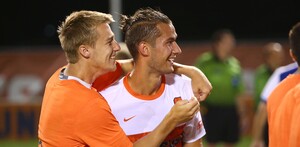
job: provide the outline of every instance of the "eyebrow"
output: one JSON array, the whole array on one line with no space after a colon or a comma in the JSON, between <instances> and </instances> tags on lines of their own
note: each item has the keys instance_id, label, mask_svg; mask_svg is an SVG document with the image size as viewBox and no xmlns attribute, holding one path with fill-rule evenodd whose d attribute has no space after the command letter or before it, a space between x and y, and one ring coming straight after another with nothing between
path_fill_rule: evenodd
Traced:
<instances>
[{"instance_id":1,"label":"eyebrow","mask_svg":"<svg viewBox=\"0 0 300 147\"><path fill-rule=\"evenodd\" d=\"M175 36L169 37L168 40L176 41L178 37L177 33L175 33Z\"/></svg>"},{"instance_id":2,"label":"eyebrow","mask_svg":"<svg viewBox=\"0 0 300 147\"><path fill-rule=\"evenodd\" d=\"M170 37L165 41L176 41L177 37L178 36L174 37Z\"/></svg>"},{"instance_id":3,"label":"eyebrow","mask_svg":"<svg viewBox=\"0 0 300 147\"><path fill-rule=\"evenodd\" d=\"M106 39L106 42L111 42L113 40L114 36L110 36L110 37Z\"/></svg>"}]
</instances>

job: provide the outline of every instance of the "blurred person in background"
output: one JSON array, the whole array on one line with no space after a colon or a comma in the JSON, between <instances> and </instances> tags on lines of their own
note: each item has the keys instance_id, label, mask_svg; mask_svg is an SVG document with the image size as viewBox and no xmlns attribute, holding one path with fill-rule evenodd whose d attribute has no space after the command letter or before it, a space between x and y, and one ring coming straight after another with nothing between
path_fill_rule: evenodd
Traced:
<instances>
[{"instance_id":1,"label":"blurred person in background","mask_svg":"<svg viewBox=\"0 0 300 147\"><path fill-rule=\"evenodd\" d=\"M263 47L263 51L262 55L263 57L264 63L257 67L255 71L254 84L254 110L256 111L255 116L253 121L252 134L252 142L251 146L255 147L259 147L268 146L268 136L267 117L266 104L263 100L262 102L260 96L263 89L266 83L272 74L275 70L277 68L283 64L284 60L284 52L281 44L276 42L269 42Z\"/></svg>"},{"instance_id":2,"label":"blurred person in background","mask_svg":"<svg viewBox=\"0 0 300 147\"><path fill-rule=\"evenodd\" d=\"M251 145L251 147L261 147L266 145L264 144L268 144L269 140L268 135L269 137L268 132L264 132L264 131L268 131L268 126L264 125L268 125L267 120L267 100L272 91L274 90L276 86L290 74L292 74L298 69L298 65L297 62L293 62L283 66L278 67L272 74L266 83L261 93L260 97L261 99L258 105L255 116L252 129L253 139Z\"/></svg>"},{"instance_id":3,"label":"blurred person in background","mask_svg":"<svg viewBox=\"0 0 300 147\"><path fill-rule=\"evenodd\" d=\"M254 92L254 99L255 105L254 103L255 109L256 109L260 100L260 96L264 86L271 75L276 68L283 65L285 55L281 44L276 42L269 42L271 43L267 43L263 48L262 56L263 56L264 63L257 67L255 71Z\"/></svg>"},{"instance_id":4,"label":"blurred person in background","mask_svg":"<svg viewBox=\"0 0 300 147\"><path fill-rule=\"evenodd\" d=\"M222 142L225 146L230 147L234 146L239 140L240 136L240 116L243 116L245 112L241 99L244 92L245 87L242 78L242 69L238 60L232 55L232 51L236 48L236 42L235 37L231 31L232 30L224 29L215 32L212 36L212 42L211 46L213 51L206 52L199 56L196 60L195 66L202 70L209 80L214 88L206 101L201 104L201 111L204 119L204 123L207 132L206 139L209 147L213 147Z\"/></svg>"}]
</instances>

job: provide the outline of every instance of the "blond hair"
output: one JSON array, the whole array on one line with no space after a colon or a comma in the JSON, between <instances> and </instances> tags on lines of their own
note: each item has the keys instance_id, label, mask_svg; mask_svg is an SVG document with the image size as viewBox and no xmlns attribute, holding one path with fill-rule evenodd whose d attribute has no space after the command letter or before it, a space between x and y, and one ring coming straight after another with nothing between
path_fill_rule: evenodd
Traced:
<instances>
[{"instance_id":1,"label":"blond hair","mask_svg":"<svg viewBox=\"0 0 300 147\"><path fill-rule=\"evenodd\" d=\"M65 53L68 63L76 63L78 60L78 49L80 45L84 44L94 46L95 42L98 38L99 37L97 32L96 29L99 24L105 23L109 23L114 22L114 20L110 14L103 13L95 11L92 11L82 10L80 11L76 11L67 16L64 22L62 22L57 31L59 36L60 43L62 48Z\"/></svg>"}]
</instances>

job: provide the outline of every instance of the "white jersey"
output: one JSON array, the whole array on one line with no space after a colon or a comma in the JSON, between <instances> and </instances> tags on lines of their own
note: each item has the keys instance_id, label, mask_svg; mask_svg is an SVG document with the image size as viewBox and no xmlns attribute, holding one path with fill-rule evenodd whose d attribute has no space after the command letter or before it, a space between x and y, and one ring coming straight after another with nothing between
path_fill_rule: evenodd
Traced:
<instances>
[{"instance_id":1,"label":"white jersey","mask_svg":"<svg viewBox=\"0 0 300 147\"><path fill-rule=\"evenodd\" d=\"M107 101L111 108L112 112L118 121L120 125L126 134L133 142L137 140L155 129L162 121L166 115L170 110L173 106L176 101L180 99L191 99L193 95L191 84L191 80L187 77L183 75L168 74L162 77L162 83L159 89L155 95L141 95L134 92L130 87L127 80L127 76L118 81L111 86L104 90L100 92ZM168 144L180 141L181 142L190 143L195 141L203 137L206 133L205 129L203 125L201 115L199 111L193 119L187 122L176 127L176 128L166 139L164 143Z\"/></svg>"},{"instance_id":2,"label":"white jersey","mask_svg":"<svg viewBox=\"0 0 300 147\"><path fill-rule=\"evenodd\" d=\"M261 94L261 100L265 102L267 101L267 99L276 86L284 79L290 74L294 73L298 68L298 66L297 62L294 62L287 65L283 66L282 66L276 69L268 80L266 84L263 89L262 93Z\"/></svg>"}]
</instances>

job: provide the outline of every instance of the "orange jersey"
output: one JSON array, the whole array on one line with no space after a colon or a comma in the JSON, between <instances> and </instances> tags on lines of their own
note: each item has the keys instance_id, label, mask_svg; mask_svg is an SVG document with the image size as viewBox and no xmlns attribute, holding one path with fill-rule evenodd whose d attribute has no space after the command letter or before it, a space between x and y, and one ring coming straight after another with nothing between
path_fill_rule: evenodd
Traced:
<instances>
[{"instance_id":1,"label":"orange jersey","mask_svg":"<svg viewBox=\"0 0 300 147\"><path fill-rule=\"evenodd\" d=\"M93 83L92 87L94 87L98 92L101 91L106 88L114 82L119 79L123 72L121 66L117 61L116 64L117 69L115 71L107 73L98 77Z\"/></svg>"},{"instance_id":2,"label":"orange jersey","mask_svg":"<svg viewBox=\"0 0 300 147\"><path fill-rule=\"evenodd\" d=\"M38 130L39 146L48 147L61 147L74 146L78 147L97 146L105 147L120 146L132 146L132 144L123 131L118 122L111 112L111 110L106 101L92 86L75 77L67 76L63 75L63 68L60 68L54 73L48 81L45 90L41 111ZM107 83L103 82L101 83L105 85Z\"/></svg>"},{"instance_id":3,"label":"orange jersey","mask_svg":"<svg viewBox=\"0 0 300 147\"><path fill-rule=\"evenodd\" d=\"M300 75L298 74L294 74L290 75L280 83L279 84L274 90L269 97L267 103L268 118L269 128L269 143L270 147L278 146L279 147L286 146L288 142L289 138L292 115L294 108L294 100L290 98L287 94L290 90L298 84L300 80Z\"/></svg>"},{"instance_id":4,"label":"orange jersey","mask_svg":"<svg viewBox=\"0 0 300 147\"><path fill-rule=\"evenodd\" d=\"M291 90L291 91L287 96L291 98L294 103L293 102L294 107L291 119L290 135L289 138L289 147L299 147L300 145L300 111L300 84L298 84L295 88Z\"/></svg>"}]
</instances>

